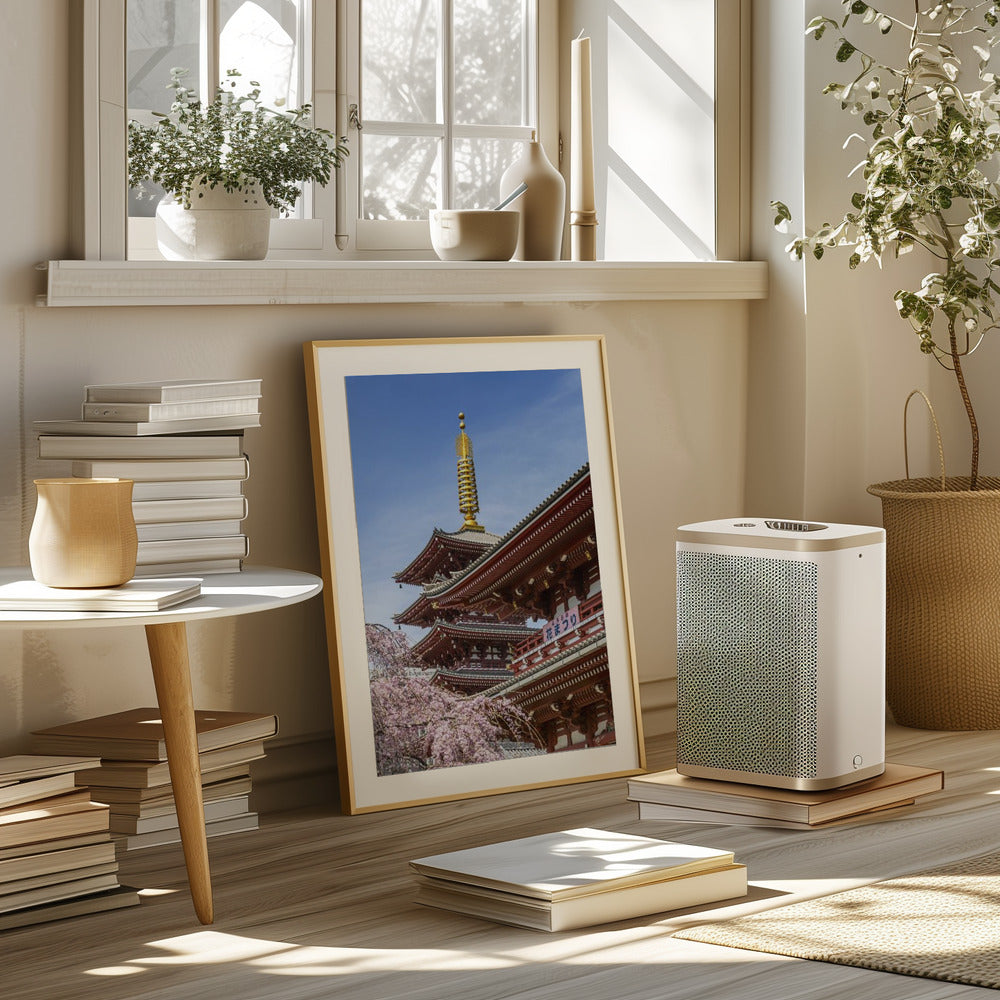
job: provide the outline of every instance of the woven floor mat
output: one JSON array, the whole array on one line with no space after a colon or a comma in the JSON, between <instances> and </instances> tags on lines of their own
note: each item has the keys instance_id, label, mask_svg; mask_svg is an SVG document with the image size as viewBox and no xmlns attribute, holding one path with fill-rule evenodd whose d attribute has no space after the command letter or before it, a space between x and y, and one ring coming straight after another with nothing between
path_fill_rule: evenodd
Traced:
<instances>
[{"instance_id":1,"label":"woven floor mat","mask_svg":"<svg viewBox=\"0 0 1000 1000\"><path fill-rule=\"evenodd\" d=\"M994 853L727 921L687 929L676 934L676 938L749 950L978 986L1000 988L1000 853Z\"/></svg>"}]
</instances>

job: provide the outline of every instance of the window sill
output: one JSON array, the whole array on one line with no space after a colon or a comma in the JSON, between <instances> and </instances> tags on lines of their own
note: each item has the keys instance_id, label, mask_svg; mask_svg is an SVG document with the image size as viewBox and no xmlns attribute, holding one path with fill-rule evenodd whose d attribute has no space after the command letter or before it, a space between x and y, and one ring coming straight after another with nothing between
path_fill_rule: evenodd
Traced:
<instances>
[{"instance_id":1,"label":"window sill","mask_svg":"<svg viewBox=\"0 0 1000 1000\"><path fill-rule=\"evenodd\" d=\"M726 261L659 263L631 262L450 262L426 261L334 262L311 261L195 262L137 261L121 262L60 260L47 262L47 293L39 298L39 304L51 306L274 305L306 304L519 302L524 303L585 302L632 300L763 299L767 295L767 263Z\"/></svg>"}]
</instances>

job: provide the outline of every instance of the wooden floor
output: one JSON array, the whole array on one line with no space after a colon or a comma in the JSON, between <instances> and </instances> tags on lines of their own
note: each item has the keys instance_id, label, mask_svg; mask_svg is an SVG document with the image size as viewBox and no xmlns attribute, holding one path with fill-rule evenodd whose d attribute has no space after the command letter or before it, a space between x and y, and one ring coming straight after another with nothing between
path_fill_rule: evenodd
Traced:
<instances>
[{"instance_id":1,"label":"wooden floor","mask_svg":"<svg viewBox=\"0 0 1000 1000\"><path fill-rule=\"evenodd\" d=\"M179 845L136 852L123 861L122 880L150 890L140 907L0 933L0 996L14 1000L294 1000L302 998L516 1000L683 1000L832 1000L916 1000L995 995L993 991L678 941L670 935L681 926L762 908L1000 848L1000 733L945 734L890 728L889 759L944 768L947 788L920 805L854 826L803 832L638 822L622 779L353 817L340 816L334 807L264 817L260 831L210 840L217 917L211 928L198 925L187 894ZM476 844L580 826L594 826L734 849L748 867L753 888L750 902L554 935L498 925L413 905L407 859ZM671 766L666 743L650 748L651 768Z\"/></svg>"}]
</instances>

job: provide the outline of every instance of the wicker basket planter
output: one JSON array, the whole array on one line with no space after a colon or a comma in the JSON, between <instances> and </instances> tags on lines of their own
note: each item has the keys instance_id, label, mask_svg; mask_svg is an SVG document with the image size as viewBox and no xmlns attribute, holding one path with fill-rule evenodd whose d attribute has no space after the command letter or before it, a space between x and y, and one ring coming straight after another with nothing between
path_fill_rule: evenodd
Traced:
<instances>
[{"instance_id":1,"label":"wicker basket planter","mask_svg":"<svg viewBox=\"0 0 1000 1000\"><path fill-rule=\"evenodd\" d=\"M867 491L881 499L887 549L887 600L886 669L887 699L896 721L902 725L935 730L973 730L1000 729L1000 477L979 477L976 490L970 490L968 477L908 479L874 484Z\"/></svg>"}]
</instances>

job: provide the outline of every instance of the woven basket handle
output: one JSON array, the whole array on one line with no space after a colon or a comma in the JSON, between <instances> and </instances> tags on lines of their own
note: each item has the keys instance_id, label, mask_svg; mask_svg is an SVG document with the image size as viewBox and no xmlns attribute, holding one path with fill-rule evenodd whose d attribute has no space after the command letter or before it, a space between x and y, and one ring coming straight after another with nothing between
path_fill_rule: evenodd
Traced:
<instances>
[{"instance_id":1,"label":"woven basket handle","mask_svg":"<svg viewBox=\"0 0 1000 1000\"><path fill-rule=\"evenodd\" d=\"M946 484L945 461L941 436L934 409L928 397L922 390L914 389L909 394L904 404L903 425L904 462L906 479L910 478L909 471L907 433L907 409L912 398L916 395L921 396L926 404L934 427L936 437L941 470L941 488L942 492L946 491Z\"/></svg>"}]
</instances>

